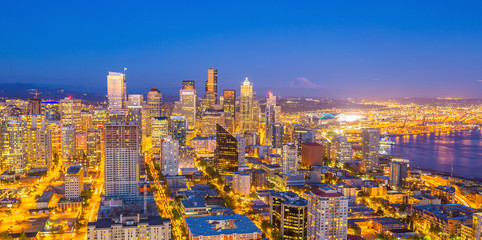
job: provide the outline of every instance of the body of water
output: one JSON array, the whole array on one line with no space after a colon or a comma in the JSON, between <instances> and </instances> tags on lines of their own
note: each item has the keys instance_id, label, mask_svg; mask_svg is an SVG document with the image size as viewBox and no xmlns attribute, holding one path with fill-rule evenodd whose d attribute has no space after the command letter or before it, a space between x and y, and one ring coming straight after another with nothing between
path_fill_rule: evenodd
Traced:
<instances>
[{"instance_id":1,"label":"body of water","mask_svg":"<svg viewBox=\"0 0 482 240\"><path fill-rule=\"evenodd\" d=\"M479 128L478 130L437 134L431 134L412 136L406 136L390 137L389 139L396 144L391 146L386 152L391 155L397 155L410 160L410 166L437 170L447 172L451 172L451 165L453 164L454 175L482 178L482 132Z\"/></svg>"}]
</instances>

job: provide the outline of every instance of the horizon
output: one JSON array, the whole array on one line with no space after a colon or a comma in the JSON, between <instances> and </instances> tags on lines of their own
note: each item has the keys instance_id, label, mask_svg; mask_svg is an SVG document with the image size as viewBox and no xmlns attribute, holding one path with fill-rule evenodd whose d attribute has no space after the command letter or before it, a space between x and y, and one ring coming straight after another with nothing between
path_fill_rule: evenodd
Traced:
<instances>
[{"instance_id":1,"label":"horizon","mask_svg":"<svg viewBox=\"0 0 482 240\"><path fill-rule=\"evenodd\" d=\"M355 2L347 6L331 3L310 2L296 5L286 2L264 3L246 2L242 4L219 2L208 4L193 2L189 4L175 3L149 3L139 5L123 2L113 7L110 3L59 3L51 7L38 2L5 3L0 15L1 25L6 37L0 40L4 48L0 49L0 83L37 83L85 88L106 89L106 72L127 70L127 91L156 87L160 89L179 88L182 79L196 80L198 90L202 95L209 66L219 70L219 89L230 88L238 89L244 78L248 77L259 94L269 91L281 96L287 92L300 96L323 97L381 97L478 98L482 89L482 46L482 17L477 10L482 6L480 2L460 4L444 3L433 6L427 3L389 3L383 2L363 3ZM317 88L313 93L307 93L307 89L292 84L299 79L304 79Z\"/></svg>"}]
</instances>

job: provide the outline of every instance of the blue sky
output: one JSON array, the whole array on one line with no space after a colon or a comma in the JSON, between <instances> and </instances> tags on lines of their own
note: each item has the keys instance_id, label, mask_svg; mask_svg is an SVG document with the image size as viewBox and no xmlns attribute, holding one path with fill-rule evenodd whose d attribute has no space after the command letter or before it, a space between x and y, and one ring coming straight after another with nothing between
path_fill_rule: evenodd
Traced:
<instances>
[{"instance_id":1,"label":"blue sky","mask_svg":"<svg viewBox=\"0 0 482 240\"><path fill-rule=\"evenodd\" d=\"M375 97L398 96L433 97L482 97L482 48L482 2L477 1L227 1L9 1L2 3L0 10L0 82L29 82L81 87L101 91L106 87L106 75L108 71L121 71L126 66L128 70L128 92L143 91L155 86L160 89L179 88L183 79L195 80L201 93L209 66L219 68L219 88L238 88L246 76L253 82L255 90L262 96L268 89L280 94L302 95L307 93L331 97ZM316 91L299 88L286 91L286 86L298 78L304 78L319 86Z\"/></svg>"}]
</instances>

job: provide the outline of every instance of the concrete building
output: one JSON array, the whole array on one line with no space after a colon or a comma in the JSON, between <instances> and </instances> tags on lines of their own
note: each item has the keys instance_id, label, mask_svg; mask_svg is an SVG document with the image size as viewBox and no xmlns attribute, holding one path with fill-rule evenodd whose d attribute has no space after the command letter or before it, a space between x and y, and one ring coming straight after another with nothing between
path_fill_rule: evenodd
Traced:
<instances>
[{"instance_id":1,"label":"concrete building","mask_svg":"<svg viewBox=\"0 0 482 240\"><path fill-rule=\"evenodd\" d=\"M298 169L297 148L297 146L293 144L290 143L282 146L282 172L285 174L296 174Z\"/></svg>"},{"instance_id":2,"label":"concrete building","mask_svg":"<svg viewBox=\"0 0 482 240\"><path fill-rule=\"evenodd\" d=\"M315 240L334 239L347 240L347 225L348 205L348 201L344 196L333 189L326 187L307 192L308 208L308 212L307 233L308 239Z\"/></svg>"},{"instance_id":3,"label":"concrete building","mask_svg":"<svg viewBox=\"0 0 482 240\"><path fill-rule=\"evenodd\" d=\"M173 140L169 135L168 138L162 142L162 148L161 155L162 165L161 163L162 169L162 174L167 175L177 175L179 171L179 143L177 140Z\"/></svg>"},{"instance_id":4,"label":"concrete building","mask_svg":"<svg viewBox=\"0 0 482 240\"><path fill-rule=\"evenodd\" d=\"M233 214L235 215L204 216L202 217L189 217L185 218L186 226L189 237L192 240L215 240L234 239L232 240L241 239L246 239L255 240L262 239L262 231L245 215Z\"/></svg>"},{"instance_id":5,"label":"concrete building","mask_svg":"<svg viewBox=\"0 0 482 240\"><path fill-rule=\"evenodd\" d=\"M362 160L361 169L364 171L368 171L374 169L378 169L379 167L378 157L379 147L380 130L372 128L365 128L362 132Z\"/></svg>"},{"instance_id":6,"label":"concrete building","mask_svg":"<svg viewBox=\"0 0 482 240\"><path fill-rule=\"evenodd\" d=\"M70 166L67 171L65 175L65 197L68 198L75 198L79 197L84 189L83 188L83 171L84 171L83 167L79 166Z\"/></svg>"},{"instance_id":7,"label":"concrete building","mask_svg":"<svg viewBox=\"0 0 482 240\"><path fill-rule=\"evenodd\" d=\"M338 161L342 163L348 162L352 161L353 152L352 151L352 147L345 136L339 135L335 135L332 139L330 147L330 158L335 161Z\"/></svg>"},{"instance_id":8,"label":"concrete building","mask_svg":"<svg viewBox=\"0 0 482 240\"><path fill-rule=\"evenodd\" d=\"M139 187L138 183L139 179L139 155L140 151L139 126L135 125L118 125L113 124L105 126L105 159L104 166L105 172L104 176L105 188L105 195L109 197L121 197L127 199L136 199L139 194Z\"/></svg>"},{"instance_id":9,"label":"concrete building","mask_svg":"<svg viewBox=\"0 0 482 240\"><path fill-rule=\"evenodd\" d=\"M251 177L248 173L244 173L234 172L233 175L233 190L237 193L245 197L247 197L250 195L251 185Z\"/></svg>"},{"instance_id":10,"label":"concrete building","mask_svg":"<svg viewBox=\"0 0 482 240\"><path fill-rule=\"evenodd\" d=\"M71 165L74 161L76 156L76 139L75 128L71 126L61 127L62 141L62 160L63 166L67 167Z\"/></svg>"},{"instance_id":11,"label":"concrete building","mask_svg":"<svg viewBox=\"0 0 482 240\"><path fill-rule=\"evenodd\" d=\"M81 118L82 104L82 100L80 99L65 98L65 99L60 100L60 116L62 124L63 127L68 126L70 126L74 128L76 132L80 132L81 130Z\"/></svg>"},{"instance_id":12,"label":"concrete building","mask_svg":"<svg viewBox=\"0 0 482 240\"><path fill-rule=\"evenodd\" d=\"M89 222L87 228L87 240L122 240L126 239L131 240L167 240L171 239L171 224L170 219L157 216L141 217L140 215L134 216L123 216L121 215L119 220L108 218L99 219L95 222Z\"/></svg>"},{"instance_id":13,"label":"concrete building","mask_svg":"<svg viewBox=\"0 0 482 240\"><path fill-rule=\"evenodd\" d=\"M306 167L310 168L313 166L323 166L323 162L324 162L323 158L325 155L325 149L323 145L316 143L303 143L301 147L302 153L302 165L306 166Z\"/></svg>"}]
</instances>

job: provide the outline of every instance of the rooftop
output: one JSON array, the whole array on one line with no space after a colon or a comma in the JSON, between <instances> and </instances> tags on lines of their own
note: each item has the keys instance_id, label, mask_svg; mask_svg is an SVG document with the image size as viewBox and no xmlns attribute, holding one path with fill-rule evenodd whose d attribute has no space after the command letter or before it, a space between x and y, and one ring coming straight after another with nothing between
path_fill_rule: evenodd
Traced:
<instances>
[{"instance_id":1,"label":"rooftop","mask_svg":"<svg viewBox=\"0 0 482 240\"><path fill-rule=\"evenodd\" d=\"M189 217L185 218L185 222L193 237L202 236L214 236L221 235L242 234L257 233L261 233L261 230L245 215L234 214L236 215L203 216L205 217Z\"/></svg>"},{"instance_id":2,"label":"rooftop","mask_svg":"<svg viewBox=\"0 0 482 240\"><path fill-rule=\"evenodd\" d=\"M82 166L70 166L67 171L67 175L74 175L79 174L79 173L82 168Z\"/></svg>"}]
</instances>

